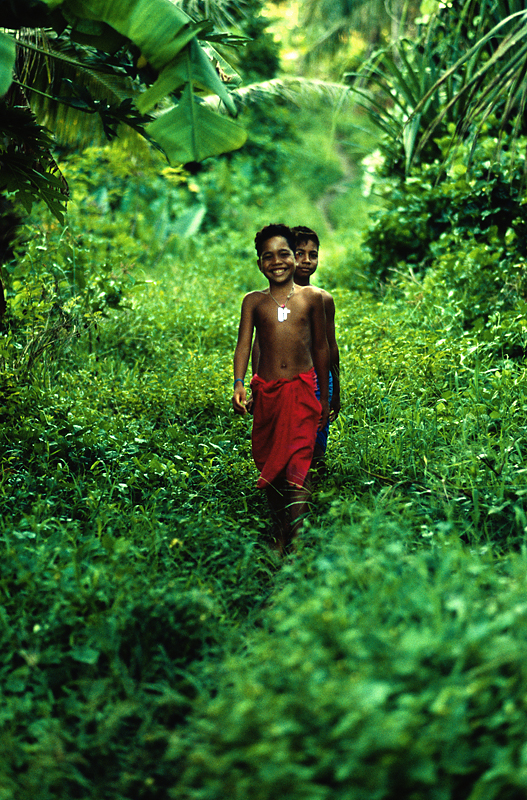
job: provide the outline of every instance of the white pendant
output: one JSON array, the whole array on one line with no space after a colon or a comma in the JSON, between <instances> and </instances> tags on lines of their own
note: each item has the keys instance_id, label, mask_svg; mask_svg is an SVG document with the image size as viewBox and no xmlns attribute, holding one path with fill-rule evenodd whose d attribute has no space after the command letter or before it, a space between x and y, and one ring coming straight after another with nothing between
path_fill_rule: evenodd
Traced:
<instances>
[{"instance_id":1,"label":"white pendant","mask_svg":"<svg viewBox=\"0 0 527 800\"><path fill-rule=\"evenodd\" d=\"M279 322L283 322L287 317L286 313L286 309L281 307L278 307L277 312L278 310L278 320Z\"/></svg>"}]
</instances>

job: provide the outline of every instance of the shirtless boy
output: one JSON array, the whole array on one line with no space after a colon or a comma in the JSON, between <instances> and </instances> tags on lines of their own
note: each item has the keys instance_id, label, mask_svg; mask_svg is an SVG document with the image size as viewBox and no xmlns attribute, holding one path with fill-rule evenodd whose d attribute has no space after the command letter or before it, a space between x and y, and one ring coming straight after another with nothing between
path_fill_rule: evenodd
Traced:
<instances>
[{"instance_id":1,"label":"shirtless boy","mask_svg":"<svg viewBox=\"0 0 527 800\"><path fill-rule=\"evenodd\" d=\"M335 420L341 408L340 391L340 374L339 351L335 335L335 305L332 295L325 290L319 289L323 297L326 320L326 332L330 355L329 391L330 411L329 419L326 425L318 431L315 444L312 465L314 475L320 477L324 466L324 458L327 447L329 428L329 422ZM295 250L296 268L294 278L295 284L301 286L309 286L311 277L318 267L319 238L313 230L304 226L297 226L291 229L296 234L295 243ZM257 372L260 352L259 348L258 335L255 334L251 358L252 362L253 373ZM320 393L317 387L317 398ZM250 400L247 408L251 407Z\"/></svg>"},{"instance_id":2,"label":"shirtless boy","mask_svg":"<svg viewBox=\"0 0 527 800\"><path fill-rule=\"evenodd\" d=\"M326 332L330 354L330 376L329 389L330 411L329 421L325 427L318 432L314 450L313 463L313 469L318 473L323 468L329 430L329 422L335 420L341 408L340 393L340 374L339 351L335 335L335 305L332 295L325 290L319 289L323 296L326 320ZM294 278L295 284L302 286L310 286L310 279L317 269L319 250L319 238L313 230L304 226L297 226L292 229L296 235L295 255L296 263L296 269Z\"/></svg>"},{"instance_id":3,"label":"shirtless boy","mask_svg":"<svg viewBox=\"0 0 527 800\"><path fill-rule=\"evenodd\" d=\"M253 409L252 453L260 475L256 486L265 489L270 509L275 521L275 533L278 549L283 553L298 533L301 522L308 510L309 488L307 477L311 463L317 430L325 426L329 417L328 381L329 371L329 355L323 297L320 291L311 286L295 287L295 235L286 225L266 225L255 237L258 267L270 285L264 290L250 292L243 298L237 343L234 358L234 391L232 400L234 409L239 414L247 414L247 397L244 382L250 356L253 331L257 333L260 353L257 372L251 380ZM315 396L316 380L315 372L319 375L320 403Z\"/></svg>"}]
</instances>

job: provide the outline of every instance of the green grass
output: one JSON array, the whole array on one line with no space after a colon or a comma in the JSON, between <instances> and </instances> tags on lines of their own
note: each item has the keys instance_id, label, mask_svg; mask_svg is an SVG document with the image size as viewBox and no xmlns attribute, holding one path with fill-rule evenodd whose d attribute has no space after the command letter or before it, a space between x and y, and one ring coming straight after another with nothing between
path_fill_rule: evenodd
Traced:
<instances>
[{"instance_id":1,"label":"green grass","mask_svg":"<svg viewBox=\"0 0 527 800\"><path fill-rule=\"evenodd\" d=\"M412 310L350 290L336 290L344 407L330 434L329 477L318 489L296 561L281 566L265 544L265 504L255 488L256 472L250 457L250 422L230 413L231 365L240 299L257 277L248 271L245 256L231 260L231 289L210 274L210 249L173 264L122 311L109 311L63 350L57 339L22 381L4 379L0 499L3 715L2 798L139 797L221 798L226 797L378 797L511 797L525 789L521 758L524 724L523 541L527 522L524 511L524 367L509 361L498 365L469 339L447 340L417 323Z\"/></svg>"},{"instance_id":2,"label":"green grass","mask_svg":"<svg viewBox=\"0 0 527 800\"><path fill-rule=\"evenodd\" d=\"M0 415L0 692L0 800L92 799L269 800L278 796L301 800L518 800L525 796L526 660L525 614L526 374L523 359L506 357L507 321L495 328L495 340L440 324L430 295L389 291L381 299L365 289L355 235L345 214L334 231L325 228L319 283L334 291L342 369L343 410L329 433L328 474L313 496L311 513L294 558L282 561L268 548L266 509L250 454L250 420L231 413L232 361L242 294L261 285L252 242L257 206L239 203L245 230L219 222L196 238L170 234L170 191L158 180L168 237L154 242L147 203L141 212L144 240L126 230L126 209L100 224L91 208L89 243L81 238L83 215L74 216L77 234L44 223L9 280L11 313L1 344ZM318 225L322 218L295 189L265 211L295 210L301 222ZM316 157L306 164L311 187L316 185ZM86 162L99 181L99 153ZM85 281L70 282L72 259ZM119 249L107 247L119 230Z\"/></svg>"}]
</instances>

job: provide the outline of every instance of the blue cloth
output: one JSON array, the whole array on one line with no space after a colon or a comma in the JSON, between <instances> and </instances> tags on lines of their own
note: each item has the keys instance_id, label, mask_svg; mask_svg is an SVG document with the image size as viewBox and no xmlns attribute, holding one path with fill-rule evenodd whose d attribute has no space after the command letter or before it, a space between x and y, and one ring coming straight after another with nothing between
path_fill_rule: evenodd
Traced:
<instances>
[{"instance_id":1,"label":"blue cloth","mask_svg":"<svg viewBox=\"0 0 527 800\"><path fill-rule=\"evenodd\" d=\"M326 425L322 429L318 431L315 444L319 446L325 454L327 448L327 444L329 432L329 419ZM329 374L329 402L331 403L333 392L333 379L331 371ZM320 400L320 388L318 384L318 379L315 393L318 400Z\"/></svg>"}]
</instances>

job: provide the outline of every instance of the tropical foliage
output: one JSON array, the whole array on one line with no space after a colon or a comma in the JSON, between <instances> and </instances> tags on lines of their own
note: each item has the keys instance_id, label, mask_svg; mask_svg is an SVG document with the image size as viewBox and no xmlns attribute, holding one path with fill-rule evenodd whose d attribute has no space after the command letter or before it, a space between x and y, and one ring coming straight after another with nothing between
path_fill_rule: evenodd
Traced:
<instances>
[{"instance_id":1,"label":"tropical foliage","mask_svg":"<svg viewBox=\"0 0 527 800\"><path fill-rule=\"evenodd\" d=\"M19 108L28 93L46 99L48 105L39 108L46 111L50 101L97 116L108 138L116 135L118 125L124 123L140 132L159 146L173 164L196 161L242 146L246 137L245 131L226 116L216 113L203 103L201 95L215 93L232 115L237 112L226 85L235 77L225 72L226 63L213 45L231 43L236 39L216 33L208 20L194 21L179 7L166 0L124 0L116 3L76 0L30 3L13 17L7 14L5 26L26 27L32 22L51 29L41 40L35 35L18 38L19 56L14 90L4 102L3 126L9 142L3 151L9 179L0 186L8 192L20 187L20 198L27 206L36 196L45 199L53 212L61 214L64 192L50 168L34 169L23 155L44 137L40 130L28 134L27 127L33 125L30 115ZM6 96L15 62L15 44L4 32L0 52L0 86ZM71 129L72 115L62 118L62 131ZM97 87L100 96L93 96L89 85ZM163 101L171 97L177 101L162 105ZM147 115L157 107L155 118ZM31 17L36 4L37 16Z\"/></svg>"},{"instance_id":2,"label":"tropical foliage","mask_svg":"<svg viewBox=\"0 0 527 800\"><path fill-rule=\"evenodd\" d=\"M527 20L523 3L515 0L485 0L484 4L468 2L451 4L439 2L424 3L422 8L428 12L420 19L421 29L417 36L411 39L401 38L373 55L358 73L350 73L349 79L353 81L353 90L385 136L385 152L388 170L396 172L407 171L416 160L432 161L442 153L436 140L450 134L453 145L468 138L473 142L490 118L500 120L499 131L513 129L521 132L527 85L525 81L526 53L524 42ZM458 7L459 14L452 13L453 7Z\"/></svg>"}]
</instances>

